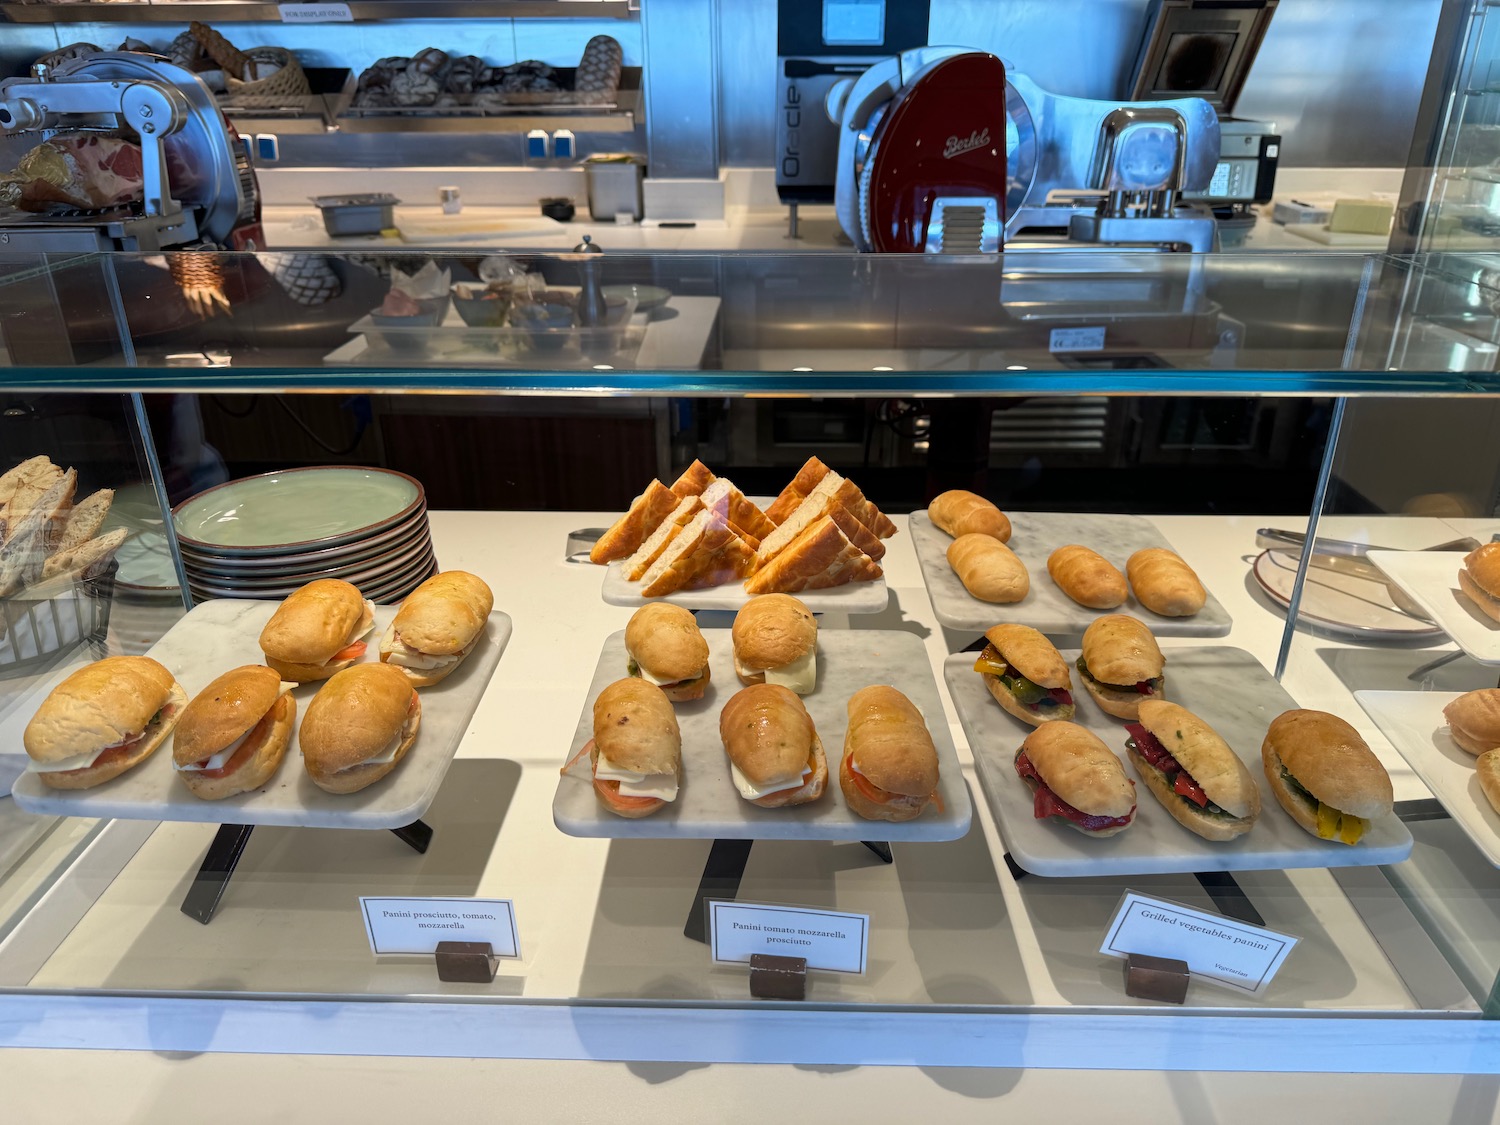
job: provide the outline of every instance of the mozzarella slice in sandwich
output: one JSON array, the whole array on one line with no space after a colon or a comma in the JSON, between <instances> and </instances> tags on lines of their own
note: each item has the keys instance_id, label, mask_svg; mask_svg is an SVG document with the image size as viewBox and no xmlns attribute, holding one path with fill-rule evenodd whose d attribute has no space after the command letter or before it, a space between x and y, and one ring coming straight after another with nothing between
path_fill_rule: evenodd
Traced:
<instances>
[{"instance_id":1,"label":"mozzarella slice in sandwich","mask_svg":"<svg viewBox=\"0 0 1500 1125\"><path fill-rule=\"evenodd\" d=\"M375 605L370 599L363 599L363 606L361 614L346 644L352 643L361 639L374 630L374 619Z\"/></svg>"},{"instance_id":2,"label":"mozzarella slice in sandwich","mask_svg":"<svg viewBox=\"0 0 1500 1125\"><path fill-rule=\"evenodd\" d=\"M168 718L177 710L184 706L186 702L174 702L169 700L153 718L144 730L130 735L110 745L57 761L43 763L31 758L26 771L36 773L64 772L91 767L105 753L142 739L151 728L163 719Z\"/></svg>"},{"instance_id":3,"label":"mozzarella slice in sandwich","mask_svg":"<svg viewBox=\"0 0 1500 1125\"><path fill-rule=\"evenodd\" d=\"M597 780L613 780L618 782L621 796L655 798L668 802L674 801L678 792L678 779L676 773L648 774L627 770L617 766L600 753L596 759L594 775Z\"/></svg>"},{"instance_id":4,"label":"mozzarella slice in sandwich","mask_svg":"<svg viewBox=\"0 0 1500 1125\"><path fill-rule=\"evenodd\" d=\"M233 757L258 727L260 719L241 736L224 749L200 762L184 764L173 763L174 770L181 772L213 771L223 768ZM277 699L297 687L296 683L281 681Z\"/></svg>"},{"instance_id":5,"label":"mozzarella slice in sandwich","mask_svg":"<svg viewBox=\"0 0 1500 1125\"><path fill-rule=\"evenodd\" d=\"M799 695L809 694L814 690L816 682L816 646L800 658L782 667L764 670L766 683L785 687Z\"/></svg>"},{"instance_id":6,"label":"mozzarella slice in sandwich","mask_svg":"<svg viewBox=\"0 0 1500 1125\"><path fill-rule=\"evenodd\" d=\"M807 783L813 772L810 765L805 765L800 775L787 781L757 786L746 777L734 763L730 762L731 774L736 787L744 798L751 801L780 792L802 788Z\"/></svg>"},{"instance_id":7,"label":"mozzarella slice in sandwich","mask_svg":"<svg viewBox=\"0 0 1500 1125\"><path fill-rule=\"evenodd\" d=\"M388 653L386 663L423 671L437 669L457 662L470 651L479 638L457 653L436 655L413 648L405 643L396 632L394 622L387 629L379 646L382 652Z\"/></svg>"},{"instance_id":8,"label":"mozzarella slice in sandwich","mask_svg":"<svg viewBox=\"0 0 1500 1125\"><path fill-rule=\"evenodd\" d=\"M394 760L402 743L410 733L411 720L409 716L378 755L351 764L340 771L361 768L366 766L390 764Z\"/></svg>"}]
</instances>

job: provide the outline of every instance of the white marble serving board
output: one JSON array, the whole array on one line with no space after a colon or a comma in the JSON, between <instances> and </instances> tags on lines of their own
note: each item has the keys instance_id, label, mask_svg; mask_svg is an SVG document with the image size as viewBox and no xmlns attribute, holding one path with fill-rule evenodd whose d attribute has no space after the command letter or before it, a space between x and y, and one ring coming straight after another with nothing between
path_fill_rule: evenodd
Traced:
<instances>
[{"instance_id":1,"label":"white marble serving board","mask_svg":"<svg viewBox=\"0 0 1500 1125\"><path fill-rule=\"evenodd\" d=\"M1120 759L1128 777L1137 782L1138 812L1130 828L1110 838L1090 838L1054 818L1035 819L1032 792L1014 770L1014 755L1033 728L1001 710L973 669L973 653L953 654L944 663L944 677L974 757L979 780L1009 853L1024 870L1041 876L1105 876L1318 867L1363 866L1400 862L1410 854L1414 839L1394 814L1373 823L1364 841L1353 846L1319 840L1297 825L1271 795L1260 759L1262 740L1272 719L1298 705L1251 654L1225 645L1168 649L1165 695L1207 721L1245 762L1260 789L1263 809L1252 831L1230 842L1208 842L1176 822L1139 779L1125 756L1126 722L1106 715L1074 679L1077 722L1099 736ZM1072 667L1079 654L1065 649L1062 654Z\"/></svg>"},{"instance_id":2,"label":"white marble serving board","mask_svg":"<svg viewBox=\"0 0 1500 1125\"><path fill-rule=\"evenodd\" d=\"M1367 558L1432 616L1434 622L1471 658L1485 665L1500 665L1500 623L1484 614L1460 588L1457 576L1468 552L1371 550Z\"/></svg>"},{"instance_id":3,"label":"white marble serving board","mask_svg":"<svg viewBox=\"0 0 1500 1125\"><path fill-rule=\"evenodd\" d=\"M1047 559L1056 548L1070 544L1084 544L1105 557L1124 573L1126 561L1133 552L1148 547L1173 548L1150 520L1134 515L1009 512L1013 533L1008 545L1028 568L1031 588L1020 602L1008 604L987 603L972 596L947 562L946 551L954 539L932 522L925 508L910 516L911 535L936 618L949 629L980 633L1001 622L1026 624L1050 635L1079 636L1098 616L1122 611L1143 619L1156 636L1221 637L1231 632L1231 617L1210 590L1203 610L1191 617L1165 617L1146 610L1132 595L1117 609L1097 610L1078 605L1058 588L1047 571Z\"/></svg>"},{"instance_id":4,"label":"white marble serving board","mask_svg":"<svg viewBox=\"0 0 1500 1125\"><path fill-rule=\"evenodd\" d=\"M693 610L714 610L737 611L751 599L740 581L717 587L676 592L659 598L646 598L640 593L641 583L626 580L621 573L621 563L608 564L601 591L602 600L609 605L634 608L656 601L666 601ZM885 577L871 581L852 583L827 589L799 591L794 594L814 613L837 612L852 614L868 614L884 612L890 599Z\"/></svg>"},{"instance_id":5,"label":"white marble serving board","mask_svg":"<svg viewBox=\"0 0 1500 1125\"><path fill-rule=\"evenodd\" d=\"M1390 691L1363 690L1354 692L1356 700L1492 866L1500 867L1500 817L1484 794L1476 772L1476 757L1463 750L1453 741L1443 709L1463 692Z\"/></svg>"},{"instance_id":6,"label":"white marble serving board","mask_svg":"<svg viewBox=\"0 0 1500 1125\"><path fill-rule=\"evenodd\" d=\"M560 779L553 804L554 821L562 831L572 836L622 838L708 838L876 841L947 841L965 836L971 823L971 803L923 643L915 634L897 631L821 630L818 638L817 688L803 699L824 746L830 773L827 790L817 802L780 809L765 809L743 799L733 785L718 728L720 710L743 685L734 673L730 629L707 629L712 680L703 700L675 704L682 739L683 777L678 799L656 814L635 821L616 816L602 808L592 789L586 758ZM848 810L837 780L847 722L846 702L856 691L872 684L893 684L922 711L939 755L941 812L932 806L915 819L899 824L867 820ZM607 637L571 744L561 762L568 762L592 737L592 706L605 686L627 675L623 630Z\"/></svg>"},{"instance_id":7,"label":"white marble serving board","mask_svg":"<svg viewBox=\"0 0 1500 1125\"><path fill-rule=\"evenodd\" d=\"M302 768L297 732L272 780L260 790L214 802L195 797L173 774L170 738L142 763L117 778L91 789L67 791L48 788L32 773L23 774L12 789L17 805L29 812L70 816L307 827L381 829L401 827L421 817L433 800L510 637L513 625L507 613L491 613L485 643L480 644L447 679L419 691L423 710L418 740L395 770L366 789L347 795L330 794L315 786ZM279 602L226 599L201 603L181 619L147 652L174 673L190 699L227 669L264 662L257 638ZM376 605L374 630L364 662L378 661L377 642L399 607ZM321 682L295 688L298 728ZM39 702L65 674L58 673L36 698Z\"/></svg>"}]
</instances>

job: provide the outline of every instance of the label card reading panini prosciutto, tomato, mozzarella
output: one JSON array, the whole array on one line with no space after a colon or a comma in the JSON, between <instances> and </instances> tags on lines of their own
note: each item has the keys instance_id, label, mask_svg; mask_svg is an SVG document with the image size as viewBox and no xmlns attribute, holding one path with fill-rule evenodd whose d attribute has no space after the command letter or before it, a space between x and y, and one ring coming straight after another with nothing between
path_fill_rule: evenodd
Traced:
<instances>
[{"instance_id":1,"label":"label card reading panini prosciutto, tomato, mozzarella","mask_svg":"<svg viewBox=\"0 0 1500 1125\"><path fill-rule=\"evenodd\" d=\"M715 962L748 962L754 953L806 958L808 968L856 974L865 973L868 947L869 916L795 907L720 901L708 902L712 957Z\"/></svg>"},{"instance_id":2,"label":"label card reading panini prosciutto, tomato, mozzarella","mask_svg":"<svg viewBox=\"0 0 1500 1125\"><path fill-rule=\"evenodd\" d=\"M1234 920L1213 912L1194 909L1169 901L1127 891L1112 920L1099 952L1123 959L1133 953L1186 961L1193 978L1254 995L1263 993L1299 939Z\"/></svg>"},{"instance_id":3,"label":"label card reading panini prosciutto, tomato, mozzarella","mask_svg":"<svg viewBox=\"0 0 1500 1125\"><path fill-rule=\"evenodd\" d=\"M520 950L512 901L470 898L360 897L360 903L372 952L376 954L430 954L436 951L438 943L446 941L489 942L494 957L519 958Z\"/></svg>"}]
</instances>

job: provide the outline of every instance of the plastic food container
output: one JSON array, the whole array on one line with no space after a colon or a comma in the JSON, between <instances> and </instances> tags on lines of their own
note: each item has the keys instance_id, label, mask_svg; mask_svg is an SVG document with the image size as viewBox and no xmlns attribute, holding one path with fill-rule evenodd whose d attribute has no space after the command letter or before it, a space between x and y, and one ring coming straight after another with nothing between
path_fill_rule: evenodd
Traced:
<instances>
[{"instance_id":1,"label":"plastic food container","mask_svg":"<svg viewBox=\"0 0 1500 1125\"><path fill-rule=\"evenodd\" d=\"M393 207L402 201L388 193L360 193L356 194L311 197L312 202L320 209L327 234L333 237L378 234L394 225Z\"/></svg>"}]
</instances>

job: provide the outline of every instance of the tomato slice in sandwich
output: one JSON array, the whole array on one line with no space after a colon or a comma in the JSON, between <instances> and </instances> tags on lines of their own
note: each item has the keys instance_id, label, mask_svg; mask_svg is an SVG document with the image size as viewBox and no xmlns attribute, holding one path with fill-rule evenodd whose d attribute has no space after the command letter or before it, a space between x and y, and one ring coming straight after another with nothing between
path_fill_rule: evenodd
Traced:
<instances>
[{"instance_id":1,"label":"tomato slice in sandwich","mask_svg":"<svg viewBox=\"0 0 1500 1125\"><path fill-rule=\"evenodd\" d=\"M367 643L363 641L354 641L337 652L330 658L329 663L347 660L358 660L367 650Z\"/></svg>"}]
</instances>

